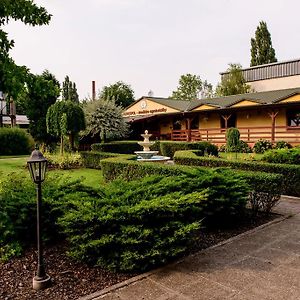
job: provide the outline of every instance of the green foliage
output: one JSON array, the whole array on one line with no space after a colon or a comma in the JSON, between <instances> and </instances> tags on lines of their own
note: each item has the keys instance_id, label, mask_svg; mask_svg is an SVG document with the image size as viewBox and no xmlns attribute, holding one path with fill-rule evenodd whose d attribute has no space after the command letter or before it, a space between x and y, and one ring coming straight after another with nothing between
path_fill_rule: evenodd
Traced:
<instances>
[{"instance_id":1,"label":"green foliage","mask_svg":"<svg viewBox=\"0 0 300 300\"><path fill-rule=\"evenodd\" d=\"M60 136L62 137L67 134L69 135L71 148L74 149L74 139L77 134L81 131L85 129L85 118L83 110L81 106L69 100L67 101L59 101L54 104L50 106L47 112L46 119L47 129L48 133L56 137Z\"/></svg>"},{"instance_id":2,"label":"green foliage","mask_svg":"<svg viewBox=\"0 0 300 300\"><path fill-rule=\"evenodd\" d=\"M122 115L123 109L115 104L114 100L101 100L91 101L87 102L85 108L85 112L87 124L87 134L97 135L99 134L102 142L104 142L108 139L117 139L125 137L129 132L129 125L125 121Z\"/></svg>"},{"instance_id":3,"label":"green foliage","mask_svg":"<svg viewBox=\"0 0 300 300\"><path fill-rule=\"evenodd\" d=\"M166 262L182 254L195 239L195 235L199 230L201 220L217 219L222 216L222 220L231 218L244 212L247 198L247 185L238 176L228 177L209 170L209 172L199 172L193 177L188 176L168 177L160 176L150 177L133 182L118 181L108 186L105 195L101 198L82 201L77 203L60 221L71 244L71 255L78 259L114 270L123 271L143 271Z\"/></svg>"},{"instance_id":4,"label":"green foliage","mask_svg":"<svg viewBox=\"0 0 300 300\"><path fill-rule=\"evenodd\" d=\"M121 154L115 153L102 152L86 151L81 151L80 154L82 161L83 166L87 168L100 169L101 169L101 160L107 158L116 157L120 155Z\"/></svg>"},{"instance_id":5,"label":"green foliage","mask_svg":"<svg viewBox=\"0 0 300 300\"><path fill-rule=\"evenodd\" d=\"M47 133L46 116L48 109L51 105L55 103L60 93L60 87L59 83L54 76L47 71L43 71L42 75L30 75L27 81L27 99L25 104L25 108L26 114L30 120L29 129L31 134L37 142L48 144L54 140L53 139L50 134Z\"/></svg>"},{"instance_id":6,"label":"green foliage","mask_svg":"<svg viewBox=\"0 0 300 300\"><path fill-rule=\"evenodd\" d=\"M12 173L1 179L0 183L0 260L8 260L11 256L21 254L23 248L26 247L32 243L36 243L36 192L35 187L30 178L21 174ZM81 184L78 179L77 181L62 178L55 174L52 175L48 174L46 180L43 184L42 204L43 214L43 239L49 241L58 241L61 236L56 220L70 210L79 199L83 201L87 198L93 197L98 198L102 194L96 190Z\"/></svg>"},{"instance_id":7,"label":"green foliage","mask_svg":"<svg viewBox=\"0 0 300 300\"><path fill-rule=\"evenodd\" d=\"M63 155L52 154L45 152L44 155L47 158L48 162L48 167L51 168L67 170L68 169L78 168L78 167L82 166L82 162L81 155L78 153L66 153L62 156Z\"/></svg>"},{"instance_id":8,"label":"green foliage","mask_svg":"<svg viewBox=\"0 0 300 300\"><path fill-rule=\"evenodd\" d=\"M266 151L262 157L261 160L271 163L290 164L294 164L299 165L300 163L300 148L293 148L291 149L285 148L281 149L275 149Z\"/></svg>"},{"instance_id":9,"label":"green foliage","mask_svg":"<svg viewBox=\"0 0 300 300\"><path fill-rule=\"evenodd\" d=\"M79 96L77 92L76 84L71 81L70 82L69 76L66 76L64 81L62 85L62 100L67 101L71 101L77 104L79 104Z\"/></svg>"},{"instance_id":10,"label":"green foliage","mask_svg":"<svg viewBox=\"0 0 300 300\"><path fill-rule=\"evenodd\" d=\"M274 148L277 149L288 149L292 148L292 145L285 141L280 141L276 142L276 143Z\"/></svg>"},{"instance_id":11,"label":"green foliage","mask_svg":"<svg viewBox=\"0 0 300 300\"><path fill-rule=\"evenodd\" d=\"M174 155L176 151L183 150L200 150L202 153L202 155L206 155L204 154L216 156L218 155L218 147L215 145L208 142L202 141L204 142L183 142L165 141L161 141L160 144L160 153L164 156L171 157L171 159Z\"/></svg>"},{"instance_id":12,"label":"green foliage","mask_svg":"<svg viewBox=\"0 0 300 300\"><path fill-rule=\"evenodd\" d=\"M2 91L17 100L19 93L23 92L25 88L24 86L29 74L28 69L24 66L17 66L13 60L9 55L9 51L14 47L14 41L8 39L8 34L2 28L12 20L19 21L33 26L47 24L49 23L51 17L44 8L38 6L30 0L22 0L16 1L2 0L0 3L0 86Z\"/></svg>"},{"instance_id":13,"label":"green foliage","mask_svg":"<svg viewBox=\"0 0 300 300\"><path fill-rule=\"evenodd\" d=\"M124 108L128 106L134 102L134 92L130 85L126 84L121 81L119 81L115 83L108 86L104 86L101 92L100 93L100 98L106 100L113 100L116 105Z\"/></svg>"},{"instance_id":14,"label":"green foliage","mask_svg":"<svg viewBox=\"0 0 300 300\"><path fill-rule=\"evenodd\" d=\"M134 154L135 151L141 151L142 149L143 148L139 145L137 141L113 141L115 142L105 143L100 143L92 144L91 147L92 151L107 152L113 153L128 154Z\"/></svg>"},{"instance_id":15,"label":"green foliage","mask_svg":"<svg viewBox=\"0 0 300 300\"><path fill-rule=\"evenodd\" d=\"M210 84L206 81L203 82L200 77L200 76L189 74L185 74L180 77L179 81L179 85L177 88L177 90L172 92L172 96L170 98L174 99L183 100L192 100L200 98L207 98L212 97L213 94L212 85Z\"/></svg>"},{"instance_id":16,"label":"green foliage","mask_svg":"<svg viewBox=\"0 0 300 300\"><path fill-rule=\"evenodd\" d=\"M236 128L228 128L226 132L226 148L228 152L238 152L238 147L240 143L240 133L238 129Z\"/></svg>"},{"instance_id":17,"label":"green foliage","mask_svg":"<svg viewBox=\"0 0 300 300\"><path fill-rule=\"evenodd\" d=\"M268 150L272 149L273 147L272 143L270 141L262 139L261 139L257 141L254 146L253 149L254 152L257 153L261 154Z\"/></svg>"},{"instance_id":18,"label":"green foliage","mask_svg":"<svg viewBox=\"0 0 300 300\"><path fill-rule=\"evenodd\" d=\"M34 143L33 139L25 130L17 128L0 128L0 155L16 155L29 154L32 150L34 147Z\"/></svg>"},{"instance_id":19,"label":"green foliage","mask_svg":"<svg viewBox=\"0 0 300 300\"><path fill-rule=\"evenodd\" d=\"M252 151L251 147L244 141L242 140L240 140L237 148L237 152L242 153L251 153Z\"/></svg>"},{"instance_id":20,"label":"green foliage","mask_svg":"<svg viewBox=\"0 0 300 300\"><path fill-rule=\"evenodd\" d=\"M184 152L186 151L181 151L176 153L174 159L177 165L178 164L211 167L229 167L235 169L250 171L255 171L266 172L266 177L273 175L272 173L283 175L277 184L281 187L280 181L282 181L283 189L282 194L294 196L300 196L300 188L299 184L300 178L300 166L296 165L284 164L267 163L263 162L245 161L229 160L217 158L207 157L200 157L195 155L189 154L194 157L188 157Z\"/></svg>"},{"instance_id":21,"label":"green foliage","mask_svg":"<svg viewBox=\"0 0 300 300\"><path fill-rule=\"evenodd\" d=\"M224 96L234 95L239 94L249 93L251 90L250 86L247 84L243 76L242 70L242 66L239 64L229 64L229 68L227 70L228 74L223 75L222 78L221 83L219 83L216 89L216 94L221 97Z\"/></svg>"},{"instance_id":22,"label":"green foliage","mask_svg":"<svg viewBox=\"0 0 300 300\"><path fill-rule=\"evenodd\" d=\"M272 46L271 35L269 31L268 30L266 22L262 21L261 21L255 32L255 38L251 38L251 62L250 66L254 66L277 62L277 58L276 57L274 48Z\"/></svg>"}]
</instances>

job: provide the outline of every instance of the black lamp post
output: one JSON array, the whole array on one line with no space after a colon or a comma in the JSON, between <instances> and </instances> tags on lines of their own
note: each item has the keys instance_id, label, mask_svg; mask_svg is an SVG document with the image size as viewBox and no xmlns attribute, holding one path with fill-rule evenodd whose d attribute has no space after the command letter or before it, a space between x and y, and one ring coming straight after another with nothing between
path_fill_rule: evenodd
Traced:
<instances>
[{"instance_id":1,"label":"black lamp post","mask_svg":"<svg viewBox=\"0 0 300 300\"><path fill-rule=\"evenodd\" d=\"M37 237L38 259L38 265L36 275L33 279L33 288L36 290L40 290L44 289L48 287L50 283L50 276L46 274L43 259L43 249L41 239L41 184L44 180L47 166L47 160L38 149L36 146L36 149L32 152L31 156L27 162L30 174L33 181L36 185L37 195Z\"/></svg>"}]
</instances>

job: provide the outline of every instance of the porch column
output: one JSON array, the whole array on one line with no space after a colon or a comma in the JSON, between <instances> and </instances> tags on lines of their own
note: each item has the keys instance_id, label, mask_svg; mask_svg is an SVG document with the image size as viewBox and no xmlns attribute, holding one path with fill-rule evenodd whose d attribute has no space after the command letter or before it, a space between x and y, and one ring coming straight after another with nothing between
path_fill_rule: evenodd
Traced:
<instances>
[{"instance_id":1,"label":"porch column","mask_svg":"<svg viewBox=\"0 0 300 300\"><path fill-rule=\"evenodd\" d=\"M271 136L271 142L274 143L275 141L275 126L276 116L277 116L279 112L278 111L274 112L276 111L271 111L273 112L267 114L270 116L270 117L272 121Z\"/></svg>"},{"instance_id":2,"label":"porch column","mask_svg":"<svg viewBox=\"0 0 300 300\"><path fill-rule=\"evenodd\" d=\"M191 140L191 121L193 121L189 118L186 119L187 133L187 141L190 142Z\"/></svg>"},{"instance_id":3,"label":"porch column","mask_svg":"<svg viewBox=\"0 0 300 300\"><path fill-rule=\"evenodd\" d=\"M220 116L224 119L225 123L225 129L229 128L228 127L228 121L232 115L231 114L229 115L222 115Z\"/></svg>"}]
</instances>

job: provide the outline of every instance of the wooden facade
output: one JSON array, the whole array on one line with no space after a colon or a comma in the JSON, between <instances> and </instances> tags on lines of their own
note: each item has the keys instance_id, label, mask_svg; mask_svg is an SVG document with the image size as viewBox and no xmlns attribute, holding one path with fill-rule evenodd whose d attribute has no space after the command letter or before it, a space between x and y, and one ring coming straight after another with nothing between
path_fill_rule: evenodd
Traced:
<instances>
[{"instance_id":1,"label":"wooden facade","mask_svg":"<svg viewBox=\"0 0 300 300\"><path fill-rule=\"evenodd\" d=\"M168 99L148 97L143 97L126 109L124 116L132 125L136 132L141 133L146 129L158 139L180 141L208 141L220 145L224 144L226 141L225 133L227 128L234 127L240 129L241 139L251 145L260 139L264 139L274 142L282 140L286 141L294 145L300 144L300 88L283 90L255 93L218 98L190 101L181 101Z\"/></svg>"}]
</instances>

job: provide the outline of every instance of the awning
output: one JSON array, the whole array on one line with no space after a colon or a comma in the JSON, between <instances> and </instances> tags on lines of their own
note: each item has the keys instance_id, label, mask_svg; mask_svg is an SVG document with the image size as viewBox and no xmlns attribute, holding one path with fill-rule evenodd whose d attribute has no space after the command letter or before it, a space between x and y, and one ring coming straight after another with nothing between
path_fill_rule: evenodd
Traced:
<instances>
[{"instance_id":1,"label":"awning","mask_svg":"<svg viewBox=\"0 0 300 300\"><path fill-rule=\"evenodd\" d=\"M124 118L126 122L131 123L132 123L145 120L147 119L151 119L156 117L159 115L141 115L137 116L132 116L126 117Z\"/></svg>"}]
</instances>

